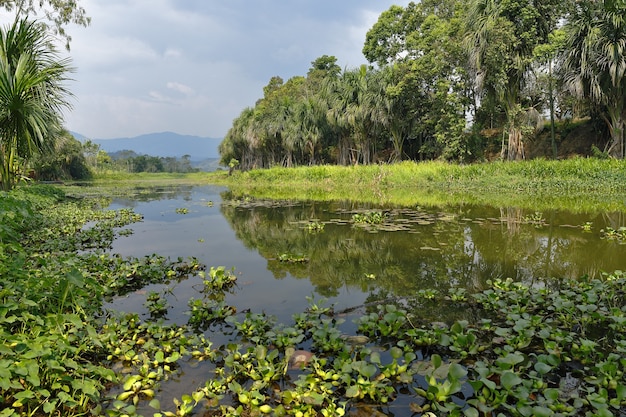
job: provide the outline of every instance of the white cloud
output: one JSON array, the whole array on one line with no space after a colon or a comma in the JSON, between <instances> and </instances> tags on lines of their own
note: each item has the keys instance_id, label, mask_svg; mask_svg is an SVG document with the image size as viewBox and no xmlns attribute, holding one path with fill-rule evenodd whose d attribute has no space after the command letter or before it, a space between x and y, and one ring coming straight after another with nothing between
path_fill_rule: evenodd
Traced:
<instances>
[{"instance_id":1,"label":"white cloud","mask_svg":"<svg viewBox=\"0 0 626 417\"><path fill-rule=\"evenodd\" d=\"M366 33L381 13L395 3L406 5L409 1L377 0L253 0L106 0L80 0L93 20L89 28L68 28L73 38L71 54L77 72L72 76L76 81L69 86L76 95L74 110L66 116L68 128L94 138L121 137L166 130L203 136L222 137L244 108L253 105L262 94L262 88L272 76L278 75L286 79L296 75L305 75L312 61L322 55L335 55L341 67L354 67L366 62L361 52Z\"/></svg>"},{"instance_id":2,"label":"white cloud","mask_svg":"<svg viewBox=\"0 0 626 417\"><path fill-rule=\"evenodd\" d=\"M184 95L189 96L193 94L194 90L190 87L184 84L183 84L176 82L168 82L167 84L167 88L171 89Z\"/></svg>"}]
</instances>

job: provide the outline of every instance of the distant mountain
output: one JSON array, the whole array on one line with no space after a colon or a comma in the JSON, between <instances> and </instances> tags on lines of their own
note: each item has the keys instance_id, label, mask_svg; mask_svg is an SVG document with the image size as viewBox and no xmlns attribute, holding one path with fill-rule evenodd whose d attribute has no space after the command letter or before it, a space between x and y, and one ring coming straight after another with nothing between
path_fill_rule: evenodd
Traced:
<instances>
[{"instance_id":1,"label":"distant mountain","mask_svg":"<svg viewBox=\"0 0 626 417\"><path fill-rule=\"evenodd\" d=\"M97 139L90 139L79 133L71 132L74 137L79 141L84 142L89 139L101 146L101 149L109 153L124 150L131 150L139 154L163 157L181 157L184 155L190 155L190 160L197 161L208 159L219 158L218 147L222 139L187 135L183 135L171 132L151 133L129 138Z\"/></svg>"}]
</instances>

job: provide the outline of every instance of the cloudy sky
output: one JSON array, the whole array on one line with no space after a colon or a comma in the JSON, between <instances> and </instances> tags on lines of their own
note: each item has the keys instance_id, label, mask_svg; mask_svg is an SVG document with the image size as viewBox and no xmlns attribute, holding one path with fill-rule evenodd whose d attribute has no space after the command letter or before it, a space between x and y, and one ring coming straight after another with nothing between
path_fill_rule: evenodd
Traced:
<instances>
[{"instance_id":1,"label":"cloudy sky","mask_svg":"<svg viewBox=\"0 0 626 417\"><path fill-rule=\"evenodd\" d=\"M88 28L76 27L67 28L73 39L70 52L76 70L70 87L74 94L73 108L65 117L68 129L95 139L130 137L146 133L169 131L184 134L222 138L243 108L253 105L272 76L279 75L285 80L296 75L305 75L314 59L325 54L336 56L342 68L352 68L366 62L361 52L367 30L375 23L379 15L393 4L406 5L408 0L100 0L80 0L93 22Z\"/></svg>"}]
</instances>

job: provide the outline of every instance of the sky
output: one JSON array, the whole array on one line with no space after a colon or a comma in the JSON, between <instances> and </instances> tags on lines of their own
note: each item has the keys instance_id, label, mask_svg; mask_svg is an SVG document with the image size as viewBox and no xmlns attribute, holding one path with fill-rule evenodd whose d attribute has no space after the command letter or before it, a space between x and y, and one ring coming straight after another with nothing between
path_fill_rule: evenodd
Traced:
<instances>
[{"instance_id":1,"label":"sky","mask_svg":"<svg viewBox=\"0 0 626 417\"><path fill-rule=\"evenodd\" d=\"M96 0L79 0L92 20L89 27L70 26L66 29L72 37L70 54L75 71L68 86L75 96L71 100L73 108L65 113L66 128L92 139L132 137L148 133L170 131L181 134L217 138L222 138L244 108L253 106L272 76L279 76L286 80L293 76L306 75L312 61L323 55L334 55L342 68L354 68L367 62L361 52L367 32L377 20L380 14L394 4L406 6L409 0Z\"/></svg>"}]
</instances>

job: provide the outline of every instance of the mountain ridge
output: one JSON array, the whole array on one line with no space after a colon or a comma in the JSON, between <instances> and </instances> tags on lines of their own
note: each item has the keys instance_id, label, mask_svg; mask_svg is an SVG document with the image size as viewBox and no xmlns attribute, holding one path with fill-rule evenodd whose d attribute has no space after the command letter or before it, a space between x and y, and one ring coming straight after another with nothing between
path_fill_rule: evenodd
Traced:
<instances>
[{"instance_id":1,"label":"mountain ridge","mask_svg":"<svg viewBox=\"0 0 626 417\"><path fill-rule=\"evenodd\" d=\"M191 160L199 160L219 158L218 146L223 139L180 134L173 132L166 131L144 134L133 137L127 137L104 139L93 139L76 132L70 132L76 139L82 142L89 140L99 145L101 149L108 153L126 150L130 150L140 154L162 157L181 157L185 155L189 155Z\"/></svg>"}]
</instances>

